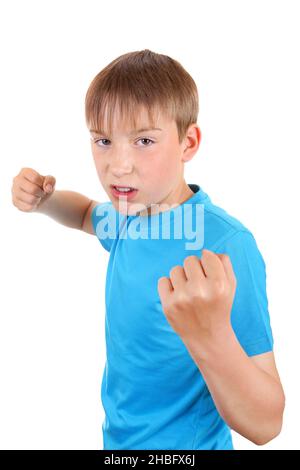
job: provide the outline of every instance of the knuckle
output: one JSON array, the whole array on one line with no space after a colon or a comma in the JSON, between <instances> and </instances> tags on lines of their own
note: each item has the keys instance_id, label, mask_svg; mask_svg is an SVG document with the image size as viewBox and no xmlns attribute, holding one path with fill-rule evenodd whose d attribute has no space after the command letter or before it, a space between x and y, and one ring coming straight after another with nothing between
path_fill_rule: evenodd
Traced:
<instances>
[{"instance_id":1,"label":"knuckle","mask_svg":"<svg viewBox=\"0 0 300 470\"><path fill-rule=\"evenodd\" d=\"M179 270L177 269L180 269L180 266L175 266L173 267L172 267L169 273L169 275L171 275L175 273L175 272Z\"/></svg>"},{"instance_id":2,"label":"knuckle","mask_svg":"<svg viewBox=\"0 0 300 470\"><path fill-rule=\"evenodd\" d=\"M188 264L197 260L198 259L195 255L191 255L187 257L184 260L184 265Z\"/></svg>"},{"instance_id":3,"label":"knuckle","mask_svg":"<svg viewBox=\"0 0 300 470\"><path fill-rule=\"evenodd\" d=\"M165 300L162 304L163 310L165 314L169 316L170 315L172 314L174 306L173 308L173 301L167 300Z\"/></svg>"},{"instance_id":4,"label":"knuckle","mask_svg":"<svg viewBox=\"0 0 300 470\"><path fill-rule=\"evenodd\" d=\"M195 291L191 293L190 298L191 303L194 304L196 302L202 302L203 298L203 294L202 296L201 292L200 292Z\"/></svg>"},{"instance_id":5,"label":"knuckle","mask_svg":"<svg viewBox=\"0 0 300 470\"><path fill-rule=\"evenodd\" d=\"M180 307L184 305L188 302L188 297L186 295L184 291L180 291L178 292L177 292L174 298L174 303L175 307Z\"/></svg>"},{"instance_id":6,"label":"knuckle","mask_svg":"<svg viewBox=\"0 0 300 470\"><path fill-rule=\"evenodd\" d=\"M36 198L41 198L43 194L42 190L38 188L35 188L34 191L34 193L33 193Z\"/></svg>"},{"instance_id":7,"label":"knuckle","mask_svg":"<svg viewBox=\"0 0 300 470\"><path fill-rule=\"evenodd\" d=\"M173 308L171 303L165 303L163 309L165 313L169 316L171 316L173 311Z\"/></svg>"},{"instance_id":8,"label":"knuckle","mask_svg":"<svg viewBox=\"0 0 300 470\"><path fill-rule=\"evenodd\" d=\"M218 280L214 280L214 291L215 291L217 295L221 295L225 293L226 291L226 285L224 281L225 280L219 279L221 280L217 279Z\"/></svg>"},{"instance_id":9,"label":"knuckle","mask_svg":"<svg viewBox=\"0 0 300 470\"><path fill-rule=\"evenodd\" d=\"M33 173L31 175L31 180L34 184L38 184L39 182L39 178L37 174Z\"/></svg>"},{"instance_id":10,"label":"knuckle","mask_svg":"<svg viewBox=\"0 0 300 470\"><path fill-rule=\"evenodd\" d=\"M186 286L188 293L189 298L193 300L197 299L201 297L201 289L196 285L192 283L187 283L187 286Z\"/></svg>"},{"instance_id":11,"label":"knuckle","mask_svg":"<svg viewBox=\"0 0 300 470\"><path fill-rule=\"evenodd\" d=\"M33 205L36 204L37 200L36 196L32 195L28 198L29 204Z\"/></svg>"}]
</instances>

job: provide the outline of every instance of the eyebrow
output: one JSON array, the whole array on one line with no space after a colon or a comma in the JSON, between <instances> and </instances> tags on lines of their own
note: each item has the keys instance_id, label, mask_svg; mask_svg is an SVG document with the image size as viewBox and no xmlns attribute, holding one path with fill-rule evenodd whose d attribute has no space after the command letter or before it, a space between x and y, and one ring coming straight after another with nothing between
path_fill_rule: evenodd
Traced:
<instances>
[{"instance_id":1,"label":"eyebrow","mask_svg":"<svg viewBox=\"0 0 300 470\"><path fill-rule=\"evenodd\" d=\"M160 128L140 128L142 129L137 129L132 131L129 135L134 135L139 133L142 132L155 130L162 131L162 129ZM104 135L105 133L104 131L100 130L98 130L90 129L90 133L91 132L98 134Z\"/></svg>"}]
</instances>

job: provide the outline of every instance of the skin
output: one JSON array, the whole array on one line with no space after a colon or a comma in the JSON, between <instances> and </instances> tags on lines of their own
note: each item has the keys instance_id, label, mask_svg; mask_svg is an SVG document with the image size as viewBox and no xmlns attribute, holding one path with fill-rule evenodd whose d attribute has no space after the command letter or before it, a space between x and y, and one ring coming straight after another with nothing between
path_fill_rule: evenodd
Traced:
<instances>
[{"instance_id":1,"label":"skin","mask_svg":"<svg viewBox=\"0 0 300 470\"><path fill-rule=\"evenodd\" d=\"M91 149L97 173L103 187L114 206L119 212L134 215L138 213L142 216L164 211L184 202L194 194L185 181L184 176L184 163L192 159L198 149L201 138L200 128L195 124L190 125L182 142L179 142L176 122L158 113L155 125L163 131L149 131L130 136L133 129L129 128L120 118L119 114L116 112L112 135L91 133ZM122 198L125 203L121 204L111 193L110 184L122 186L130 186L138 189L137 196L126 204L126 197ZM145 110L141 109L137 123L137 129L151 127Z\"/></svg>"}]
</instances>

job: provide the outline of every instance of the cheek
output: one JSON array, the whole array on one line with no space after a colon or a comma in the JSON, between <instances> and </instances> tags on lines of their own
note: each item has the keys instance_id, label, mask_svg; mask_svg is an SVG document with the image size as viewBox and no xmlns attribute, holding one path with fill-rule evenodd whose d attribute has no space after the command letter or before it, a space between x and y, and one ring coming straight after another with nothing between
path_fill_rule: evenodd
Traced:
<instances>
[{"instance_id":1,"label":"cheek","mask_svg":"<svg viewBox=\"0 0 300 470\"><path fill-rule=\"evenodd\" d=\"M93 158L95 167L99 177L100 177L100 175L104 173L105 169L105 165L106 167L103 157L102 159L97 155L93 154Z\"/></svg>"},{"instance_id":2,"label":"cheek","mask_svg":"<svg viewBox=\"0 0 300 470\"><path fill-rule=\"evenodd\" d=\"M158 181L163 181L170 178L178 173L179 165L178 160L174 151L170 148L160 149L159 153L152 155L148 162L146 161L143 165L143 174L149 179L151 178L153 182Z\"/></svg>"},{"instance_id":3,"label":"cheek","mask_svg":"<svg viewBox=\"0 0 300 470\"><path fill-rule=\"evenodd\" d=\"M141 166L139 169L139 173L141 180L145 182L148 187L153 189L161 186L161 182L165 181L168 176L168 168L165 162L153 159L150 163L150 161L146 164Z\"/></svg>"},{"instance_id":4,"label":"cheek","mask_svg":"<svg viewBox=\"0 0 300 470\"><path fill-rule=\"evenodd\" d=\"M98 178L103 187L105 186L105 180L108 178L105 178L105 168L97 161L95 161L95 167Z\"/></svg>"},{"instance_id":5,"label":"cheek","mask_svg":"<svg viewBox=\"0 0 300 470\"><path fill-rule=\"evenodd\" d=\"M155 172L157 177L160 181L164 181L172 179L178 174L179 166L178 161L176 158L175 153L169 155L165 153L158 163L155 169Z\"/></svg>"}]
</instances>

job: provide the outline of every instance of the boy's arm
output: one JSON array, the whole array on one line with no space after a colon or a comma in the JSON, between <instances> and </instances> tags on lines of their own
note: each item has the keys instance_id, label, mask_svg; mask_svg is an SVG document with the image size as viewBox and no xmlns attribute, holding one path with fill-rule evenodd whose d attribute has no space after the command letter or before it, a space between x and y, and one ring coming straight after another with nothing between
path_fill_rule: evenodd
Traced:
<instances>
[{"instance_id":1,"label":"boy's arm","mask_svg":"<svg viewBox=\"0 0 300 470\"><path fill-rule=\"evenodd\" d=\"M91 200L88 207L87 208L83 218L82 223L81 230L83 230L85 232L90 234L95 235L95 233L92 222L92 212L95 206L101 203L98 202L93 200Z\"/></svg>"},{"instance_id":2,"label":"boy's arm","mask_svg":"<svg viewBox=\"0 0 300 470\"><path fill-rule=\"evenodd\" d=\"M35 212L42 213L52 218L56 221L66 226L80 230L90 234L95 235L92 225L91 217L91 213L94 207L99 203L79 193L71 191L56 190L49 199L42 201L36 209Z\"/></svg>"},{"instance_id":3,"label":"boy's arm","mask_svg":"<svg viewBox=\"0 0 300 470\"><path fill-rule=\"evenodd\" d=\"M192 346L188 349L204 379L220 414L232 429L257 445L263 445L278 436L282 428L285 399L283 388L279 379L256 365L252 357L248 357L235 336L233 329L229 327L229 331L222 332L206 346ZM266 356L274 362L274 352L268 352L259 356Z\"/></svg>"},{"instance_id":4,"label":"boy's arm","mask_svg":"<svg viewBox=\"0 0 300 470\"><path fill-rule=\"evenodd\" d=\"M91 213L93 209L98 203L74 191L59 191L55 190L56 178L50 175L43 176L35 170L31 168L22 168L19 173L13 178L12 191L12 200L15 207L24 212L38 212L47 215L63 225L93 234L94 232L91 220Z\"/></svg>"},{"instance_id":5,"label":"boy's arm","mask_svg":"<svg viewBox=\"0 0 300 470\"><path fill-rule=\"evenodd\" d=\"M275 363L273 354L259 355L255 362L249 357L239 342L232 325L232 306L236 291L237 280L228 254L218 254L203 248L201 260L196 256L188 256L184 261L183 266L174 266L170 272L170 278L164 276L158 280L158 289L164 312L168 321L183 341L204 379L221 416L232 429L258 445L266 444L281 432L285 402L285 395L278 374L274 374Z\"/></svg>"}]
</instances>

